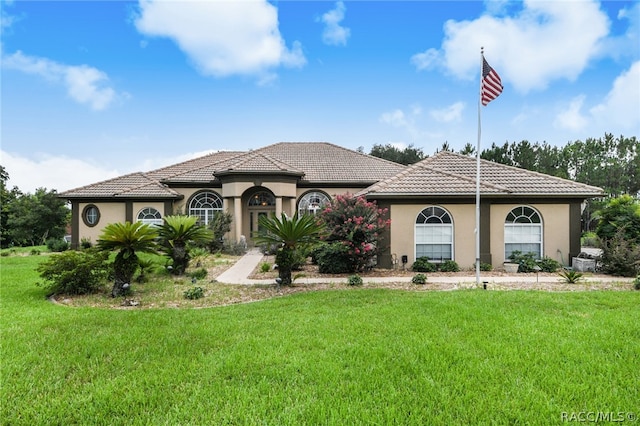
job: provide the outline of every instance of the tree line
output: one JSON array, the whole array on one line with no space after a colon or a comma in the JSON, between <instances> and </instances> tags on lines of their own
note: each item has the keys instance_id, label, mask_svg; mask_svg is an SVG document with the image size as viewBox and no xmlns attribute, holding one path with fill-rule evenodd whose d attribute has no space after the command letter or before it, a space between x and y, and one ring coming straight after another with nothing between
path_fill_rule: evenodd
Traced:
<instances>
[{"instance_id":1,"label":"tree line","mask_svg":"<svg viewBox=\"0 0 640 426\"><path fill-rule=\"evenodd\" d=\"M502 145L494 143L488 148L481 151L480 156L483 159L563 178L603 188L608 197L616 197L626 193L637 198L640 193L640 145L636 137L613 136L607 132L604 137L587 139L583 142L579 140L567 143L564 147L553 146L545 142L541 143L524 140L517 142L506 142ZM421 149L410 145L404 149L399 149L390 144L377 144L370 150L370 155L407 165L412 164L427 157ZM468 142L458 153L472 156L476 156L476 148ZM438 151L454 151L446 141Z\"/></svg>"},{"instance_id":2,"label":"tree line","mask_svg":"<svg viewBox=\"0 0 640 426\"><path fill-rule=\"evenodd\" d=\"M45 245L48 241L61 241L65 235L67 225L70 221L70 212L64 200L59 198L56 190L48 190L44 188L37 188L34 194L24 193L16 186L11 189L7 187L9 176L4 167L0 165L0 247Z\"/></svg>"}]
</instances>

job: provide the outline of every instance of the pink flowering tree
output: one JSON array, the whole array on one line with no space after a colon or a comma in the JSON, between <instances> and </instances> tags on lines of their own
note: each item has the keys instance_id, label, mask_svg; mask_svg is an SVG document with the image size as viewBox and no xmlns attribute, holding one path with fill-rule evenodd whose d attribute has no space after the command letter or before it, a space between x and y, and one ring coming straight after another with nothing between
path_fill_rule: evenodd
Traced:
<instances>
[{"instance_id":1,"label":"pink flowering tree","mask_svg":"<svg viewBox=\"0 0 640 426\"><path fill-rule=\"evenodd\" d=\"M341 251L346 254L352 272L361 271L369 265L373 264L378 254L381 233L390 223L390 219L386 219L389 210L378 208L375 202L369 202L363 196L357 197L350 194L337 195L322 212L321 217L325 223L328 235L324 240L331 244L342 244Z\"/></svg>"}]
</instances>

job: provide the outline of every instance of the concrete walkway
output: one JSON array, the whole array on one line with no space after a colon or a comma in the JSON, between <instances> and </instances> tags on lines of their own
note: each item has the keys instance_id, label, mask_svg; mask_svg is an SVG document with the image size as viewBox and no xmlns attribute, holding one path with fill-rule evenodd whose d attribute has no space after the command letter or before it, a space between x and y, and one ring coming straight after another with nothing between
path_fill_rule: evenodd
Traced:
<instances>
[{"instance_id":1,"label":"concrete walkway","mask_svg":"<svg viewBox=\"0 0 640 426\"><path fill-rule=\"evenodd\" d=\"M249 279L248 277L263 259L263 254L255 248L250 250L232 266L216 278L217 282L228 284L258 285L275 284L274 279ZM480 273L480 283L485 282L489 284L510 283L559 283L563 280L558 276L526 274L516 274L509 276L484 276ZM429 283L476 284L475 272L470 272L468 276L434 276L427 274ZM312 277L308 278L299 278L295 280L296 284L343 283L347 283L347 278L325 277ZM596 282L632 282L634 278L629 278L606 276L591 276L587 273L579 283L584 284ZM394 276L389 277L363 277L364 283L392 283L411 282L412 276Z\"/></svg>"}]
</instances>

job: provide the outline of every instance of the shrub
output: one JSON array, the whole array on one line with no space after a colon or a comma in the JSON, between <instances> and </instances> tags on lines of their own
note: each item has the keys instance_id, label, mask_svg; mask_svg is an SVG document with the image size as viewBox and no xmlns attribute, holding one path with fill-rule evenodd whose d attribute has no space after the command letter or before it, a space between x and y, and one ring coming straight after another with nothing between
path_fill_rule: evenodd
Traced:
<instances>
[{"instance_id":1,"label":"shrub","mask_svg":"<svg viewBox=\"0 0 640 426\"><path fill-rule=\"evenodd\" d=\"M37 256L41 254L41 251L37 249L36 250L35 248L30 250L30 255L35 256Z\"/></svg>"},{"instance_id":2,"label":"shrub","mask_svg":"<svg viewBox=\"0 0 640 426\"><path fill-rule=\"evenodd\" d=\"M263 262L260 266L260 272L265 273L270 271L271 269L271 264L267 262Z\"/></svg>"},{"instance_id":3,"label":"shrub","mask_svg":"<svg viewBox=\"0 0 640 426\"><path fill-rule=\"evenodd\" d=\"M594 232L585 232L581 237L581 246L586 247L598 247L599 245L599 240L597 234Z\"/></svg>"},{"instance_id":4,"label":"shrub","mask_svg":"<svg viewBox=\"0 0 640 426\"><path fill-rule=\"evenodd\" d=\"M623 238L628 241L640 242L640 200L635 199L629 195L623 195L609 201L605 207L598 212L600 216L596 232L600 239L607 240L614 238L619 232L623 232Z\"/></svg>"},{"instance_id":5,"label":"shrub","mask_svg":"<svg viewBox=\"0 0 640 426\"><path fill-rule=\"evenodd\" d=\"M339 242L332 242L334 243L324 244L316 251L316 257L318 265L318 269L320 273L335 274L353 272L353 266L348 257L349 248L345 245Z\"/></svg>"},{"instance_id":6,"label":"shrub","mask_svg":"<svg viewBox=\"0 0 640 426\"><path fill-rule=\"evenodd\" d=\"M425 256L424 257L420 257L416 259L412 266L412 270L418 272L434 272L438 269L437 268L435 264L429 262L429 258Z\"/></svg>"},{"instance_id":7,"label":"shrub","mask_svg":"<svg viewBox=\"0 0 640 426\"><path fill-rule=\"evenodd\" d=\"M634 289L636 290L640 290L640 275L638 275L634 281Z\"/></svg>"},{"instance_id":8,"label":"shrub","mask_svg":"<svg viewBox=\"0 0 640 426\"><path fill-rule=\"evenodd\" d=\"M52 256L38 266L37 270L41 278L47 282L46 284L38 284L46 289L49 295L54 294L87 294L95 292L101 288L109 274L110 266L107 262L108 252L99 252L92 250L85 251L67 251L58 255Z\"/></svg>"},{"instance_id":9,"label":"shrub","mask_svg":"<svg viewBox=\"0 0 640 426\"><path fill-rule=\"evenodd\" d=\"M583 274L579 272L572 270L564 270L559 273L559 274L563 279L565 283L576 283L582 279L583 278Z\"/></svg>"},{"instance_id":10,"label":"shrub","mask_svg":"<svg viewBox=\"0 0 640 426\"><path fill-rule=\"evenodd\" d=\"M66 251L69 247L69 245L64 239L60 238L51 238L46 241L46 245L49 250L53 252L61 252Z\"/></svg>"},{"instance_id":11,"label":"shrub","mask_svg":"<svg viewBox=\"0 0 640 426\"><path fill-rule=\"evenodd\" d=\"M291 268L292 270L297 271L301 270L305 266L307 262L307 258L306 251L300 249L296 249L293 254Z\"/></svg>"},{"instance_id":12,"label":"shrub","mask_svg":"<svg viewBox=\"0 0 640 426\"><path fill-rule=\"evenodd\" d=\"M428 277L424 274L421 273L417 274L412 278L412 283L417 284L423 285L426 284L427 278Z\"/></svg>"},{"instance_id":13,"label":"shrub","mask_svg":"<svg viewBox=\"0 0 640 426\"><path fill-rule=\"evenodd\" d=\"M440 264L440 271L445 272L459 272L460 270L459 266L456 261L450 260L446 260Z\"/></svg>"},{"instance_id":14,"label":"shrub","mask_svg":"<svg viewBox=\"0 0 640 426\"><path fill-rule=\"evenodd\" d=\"M203 288L198 286L194 286L187 290L183 293L185 298L187 299L194 300L204 297L204 290Z\"/></svg>"},{"instance_id":15,"label":"shrub","mask_svg":"<svg viewBox=\"0 0 640 426\"><path fill-rule=\"evenodd\" d=\"M221 251L225 254L237 256L243 255L247 252L247 247L246 242L240 242L229 240L224 240L223 246Z\"/></svg>"},{"instance_id":16,"label":"shrub","mask_svg":"<svg viewBox=\"0 0 640 426\"><path fill-rule=\"evenodd\" d=\"M348 284L352 286L359 286L363 285L363 281L361 277L357 274L356 274L348 277Z\"/></svg>"},{"instance_id":17,"label":"shrub","mask_svg":"<svg viewBox=\"0 0 640 426\"><path fill-rule=\"evenodd\" d=\"M616 232L612 238L601 240L602 253L601 266L603 272L609 274L628 277L636 276L640 271L640 244L636 244L626 239L624 227L620 227Z\"/></svg>"},{"instance_id":18,"label":"shrub","mask_svg":"<svg viewBox=\"0 0 640 426\"><path fill-rule=\"evenodd\" d=\"M488 263L485 263L481 262L480 265L480 270L486 272L494 270L492 264Z\"/></svg>"},{"instance_id":19,"label":"shrub","mask_svg":"<svg viewBox=\"0 0 640 426\"><path fill-rule=\"evenodd\" d=\"M562 265L557 261L551 258L545 256L540 260L537 262L539 267L541 268L542 272L555 272L559 269L560 269Z\"/></svg>"},{"instance_id":20,"label":"shrub","mask_svg":"<svg viewBox=\"0 0 640 426\"><path fill-rule=\"evenodd\" d=\"M523 253L520 251L516 250L509 256L509 260L513 263L519 264L518 272L523 273L534 272L537 265L535 255L534 253Z\"/></svg>"},{"instance_id":21,"label":"shrub","mask_svg":"<svg viewBox=\"0 0 640 426\"><path fill-rule=\"evenodd\" d=\"M536 267L539 267L541 272L556 272L561 266L561 264L555 260L546 256L539 260L537 260L534 253L523 253L519 251L515 251L508 257L512 262L519 264L518 272L525 273L536 272Z\"/></svg>"},{"instance_id":22,"label":"shrub","mask_svg":"<svg viewBox=\"0 0 640 426\"><path fill-rule=\"evenodd\" d=\"M84 237L81 239L80 247L83 249L87 249L92 247L92 243L90 238Z\"/></svg>"},{"instance_id":23,"label":"shrub","mask_svg":"<svg viewBox=\"0 0 640 426\"><path fill-rule=\"evenodd\" d=\"M207 276L208 272L205 268L200 268L187 274L189 275L188 276L197 280L201 280L205 278Z\"/></svg>"},{"instance_id":24,"label":"shrub","mask_svg":"<svg viewBox=\"0 0 640 426\"><path fill-rule=\"evenodd\" d=\"M231 229L231 224L233 219L231 214L227 212L217 212L209 222L208 227L213 233L213 237L208 246L210 252L213 253L222 250L225 244L224 237Z\"/></svg>"}]
</instances>

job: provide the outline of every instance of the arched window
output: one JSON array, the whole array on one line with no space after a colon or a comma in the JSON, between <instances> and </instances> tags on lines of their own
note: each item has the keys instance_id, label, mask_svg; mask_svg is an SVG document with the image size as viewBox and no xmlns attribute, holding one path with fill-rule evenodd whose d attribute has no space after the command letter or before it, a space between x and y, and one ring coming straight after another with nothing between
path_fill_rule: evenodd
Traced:
<instances>
[{"instance_id":1,"label":"arched window","mask_svg":"<svg viewBox=\"0 0 640 426\"><path fill-rule=\"evenodd\" d=\"M248 202L248 206L275 206L275 199L274 195L269 192L265 191L260 191L251 196Z\"/></svg>"},{"instance_id":2,"label":"arched window","mask_svg":"<svg viewBox=\"0 0 640 426\"><path fill-rule=\"evenodd\" d=\"M199 217L198 223L202 225L207 225L213 218L215 214L222 211L223 204L220 196L213 192L200 192L192 198L189 204L189 215Z\"/></svg>"},{"instance_id":3,"label":"arched window","mask_svg":"<svg viewBox=\"0 0 640 426\"><path fill-rule=\"evenodd\" d=\"M138 213L137 220L142 222L146 224L155 225L162 225L163 223L162 217L159 211L154 208L150 207L146 207Z\"/></svg>"},{"instance_id":4,"label":"arched window","mask_svg":"<svg viewBox=\"0 0 640 426\"><path fill-rule=\"evenodd\" d=\"M316 191L312 191L304 194L300 199L298 203L298 212L299 216L306 214L317 214L326 204L330 202L329 196L322 192Z\"/></svg>"},{"instance_id":5,"label":"arched window","mask_svg":"<svg viewBox=\"0 0 640 426\"><path fill-rule=\"evenodd\" d=\"M539 259L542 254L542 221L539 213L533 208L526 206L519 206L510 211L506 217L504 228L505 252L505 259L509 259L509 256L515 251L519 251L523 253L532 253Z\"/></svg>"},{"instance_id":6,"label":"arched window","mask_svg":"<svg viewBox=\"0 0 640 426\"><path fill-rule=\"evenodd\" d=\"M436 262L447 260L453 260L453 225L451 217L449 213L441 207L433 206L426 208L419 213L416 219L415 228L415 255L416 259L420 257L428 257L431 261Z\"/></svg>"}]
</instances>

